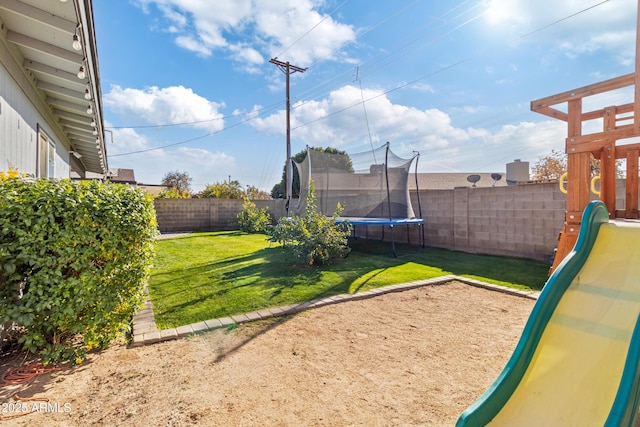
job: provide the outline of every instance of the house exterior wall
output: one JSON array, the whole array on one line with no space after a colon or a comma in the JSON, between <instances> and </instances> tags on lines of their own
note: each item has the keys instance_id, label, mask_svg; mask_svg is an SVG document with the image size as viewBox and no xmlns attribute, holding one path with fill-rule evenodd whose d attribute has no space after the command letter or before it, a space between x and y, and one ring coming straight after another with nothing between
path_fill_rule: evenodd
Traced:
<instances>
[{"instance_id":1,"label":"house exterior wall","mask_svg":"<svg viewBox=\"0 0 640 427\"><path fill-rule=\"evenodd\" d=\"M6 45L0 39L0 171L6 171L11 167L16 168L21 172L37 176L38 146L38 132L40 128L55 145L54 172L54 178L68 178L70 173L68 148L62 143L63 139L52 116L47 114L48 110L31 85L26 80L19 67L8 52Z\"/></svg>"}]
</instances>

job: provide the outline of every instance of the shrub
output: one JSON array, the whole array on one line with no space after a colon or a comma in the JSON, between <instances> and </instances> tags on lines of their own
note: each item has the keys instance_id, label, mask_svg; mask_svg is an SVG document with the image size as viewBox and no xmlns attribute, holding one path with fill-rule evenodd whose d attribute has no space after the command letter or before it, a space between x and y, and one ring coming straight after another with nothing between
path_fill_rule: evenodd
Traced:
<instances>
[{"instance_id":1,"label":"shrub","mask_svg":"<svg viewBox=\"0 0 640 427\"><path fill-rule=\"evenodd\" d=\"M126 186L92 181L73 182L69 180L26 180L4 176L0 183L0 323L13 323L24 331L19 341L26 350L40 353L45 362L66 360L76 364L83 360L88 349L105 346L120 333L128 330L132 315L142 302L143 288L153 256L152 242L157 230L153 205L142 192Z\"/></svg>"},{"instance_id":2,"label":"shrub","mask_svg":"<svg viewBox=\"0 0 640 427\"><path fill-rule=\"evenodd\" d=\"M249 199L245 199L242 207L242 211L236 216L241 230L250 233L261 233L266 232L271 223L271 218L267 207L260 209Z\"/></svg>"},{"instance_id":3,"label":"shrub","mask_svg":"<svg viewBox=\"0 0 640 427\"><path fill-rule=\"evenodd\" d=\"M350 225L336 224L335 220L340 214L342 209L339 203L334 214L330 219L316 211L315 190L311 183L304 216L283 217L279 220L277 225L269 231L271 241L281 243L284 248L291 251L297 260L312 265L322 265L337 257L345 257L350 251L348 240L351 230Z\"/></svg>"},{"instance_id":4,"label":"shrub","mask_svg":"<svg viewBox=\"0 0 640 427\"><path fill-rule=\"evenodd\" d=\"M175 188L167 188L169 189L162 190L162 191L158 196L157 194L157 198L162 199L187 199L192 197L188 191L181 191Z\"/></svg>"}]
</instances>

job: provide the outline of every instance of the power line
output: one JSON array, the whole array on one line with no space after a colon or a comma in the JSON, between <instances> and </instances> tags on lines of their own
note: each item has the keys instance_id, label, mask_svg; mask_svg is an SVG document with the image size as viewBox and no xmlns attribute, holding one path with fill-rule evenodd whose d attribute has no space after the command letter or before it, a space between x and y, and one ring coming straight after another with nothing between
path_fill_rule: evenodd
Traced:
<instances>
[{"instance_id":1,"label":"power line","mask_svg":"<svg viewBox=\"0 0 640 427\"><path fill-rule=\"evenodd\" d=\"M182 126L186 126L228 119L238 117L234 114L209 119L197 121L193 121L176 123L172 123L149 125L141 125L115 126L105 127L105 129L134 129L157 128L167 127ZM251 113L260 112L260 116L261 115L278 107L284 103L282 101L275 103L268 106L258 108L251 111Z\"/></svg>"},{"instance_id":2,"label":"power line","mask_svg":"<svg viewBox=\"0 0 640 427\"><path fill-rule=\"evenodd\" d=\"M610 0L605 0L596 4L581 10L577 12L544 26L539 28L535 30L524 34L508 41L508 43L513 42L534 34L544 30L552 26L569 19L574 17L578 15L601 5L608 2Z\"/></svg>"},{"instance_id":3,"label":"power line","mask_svg":"<svg viewBox=\"0 0 640 427\"><path fill-rule=\"evenodd\" d=\"M295 127L293 130L303 127L335 115L355 107L359 105L411 85L426 78L457 66L469 60L469 57L455 63L401 85L368 99L359 102L308 122ZM204 138L239 126L250 121L283 104L280 102L267 107L263 107L255 111L262 111L257 115L253 115L230 126L215 132L210 132L204 135L186 140L157 147L125 153L115 154L110 155L110 157L116 157L147 152L161 149L183 144ZM508 41L510 42L524 38L539 32L559 23L606 3L609 0L605 0L593 5L530 32L524 34ZM203 121L198 122L189 122L182 124L176 124L141 126L134 127L130 126L110 127L111 129L157 127L185 125L199 123ZM469 20L464 23L447 32L447 34L458 29L462 26L467 24L472 20ZM313 100L308 100L292 109L295 109ZM381 67L369 73L369 75L381 68ZM221 118L216 118L206 121L218 120ZM481 14L471 19L476 20ZM327 82L335 79L335 77L326 81ZM316 85L313 89L321 85Z\"/></svg>"},{"instance_id":4,"label":"power line","mask_svg":"<svg viewBox=\"0 0 640 427\"><path fill-rule=\"evenodd\" d=\"M249 117L234 124L230 126L224 128L217 131L209 132L203 135L181 141L160 146L147 149L140 150L124 153L114 154L110 154L109 157L118 157L148 152L153 151L184 144L191 142L232 129L241 125L247 122L254 120L257 116L255 117Z\"/></svg>"},{"instance_id":5,"label":"power line","mask_svg":"<svg viewBox=\"0 0 640 427\"><path fill-rule=\"evenodd\" d=\"M367 99L363 101L356 102L356 103L320 117L310 121L297 126L291 129L292 130L298 129L327 118L348 110L357 106L364 102L368 102L372 100L396 91L403 88L414 84L421 80L457 66L468 60L464 59L455 63L441 68L434 72L428 74L406 83Z\"/></svg>"},{"instance_id":6,"label":"power line","mask_svg":"<svg viewBox=\"0 0 640 427\"><path fill-rule=\"evenodd\" d=\"M292 183L293 177L293 173L291 169L292 166L290 160L291 159L290 124L290 75L297 72L304 73L308 68L303 68L292 65L288 62L284 62L280 61L276 58L272 58L269 62L277 66L286 75L286 183L287 183L285 191L286 199L289 200L291 196L290 183Z\"/></svg>"},{"instance_id":7,"label":"power line","mask_svg":"<svg viewBox=\"0 0 640 427\"><path fill-rule=\"evenodd\" d=\"M327 19L331 16L347 2L349 0L345 0L331 12L323 17L320 21L307 31L303 34L286 48L278 55L274 58L280 57L301 40L310 33Z\"/></svg>"},{"instance_id":8,"label":"power line","mask_svg":"<svg viewBox=\"0 0 640 427\"><path fill-rule=\"evenodd\" d=\"M235 117L234 115L229 115L216 118L194 121L149 125L145 125L113 126L107 128L109 129L123 129L127 128L134 129L143 129L193 125L227 119ZM417 0L405 6L376 24L371 28L356 37L359 38L384 24L393 18L421 1L422 0ZM353 67L344 72L300 93L296 98L299 98L317 88L325 85L332 81L337 79L345 75L353 72ZM311 29L283 51L285 52L324 21L326 18L334 13L345 4L349 0L345 0L328 15ZM435 18L428 24L422 27L427 26L441 18L448 15L453 11L459 8L471 0L465 0L460 4L449 9L437 18ZM262 107L253 111L259 111L263 110L270 111L282 105L282 101L265 107ZM394 54L397 50L385 56L381 59L373 63L374 64L387 57ZM371 59L358 66L363 68ZM413 31L414 34L420 30ZM373 74L371 71L368 75ZM322 94L328 93L324 91Z\"/></svg>"}]
</instances>

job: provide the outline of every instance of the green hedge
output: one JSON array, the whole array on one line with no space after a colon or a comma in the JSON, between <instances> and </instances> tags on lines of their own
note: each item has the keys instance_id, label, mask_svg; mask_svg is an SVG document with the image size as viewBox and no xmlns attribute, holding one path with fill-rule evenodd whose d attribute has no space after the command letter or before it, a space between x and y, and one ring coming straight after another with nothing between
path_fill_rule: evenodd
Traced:
<instances>
[{"instance_id":1,"label":"green hedge","mask_svg":"<svg viewBox=\"0 0 640 427\"><path fill-rule=\"evenodd\" d=\"M79 364L84 358L87 350L105 346L119 334L128 330L133 314L143 301L143 290L153 258L153 238L158 232L152 203L142 192L127 186L90 181L51 180L31 180L0 175L0 322L15 324L24 330L19 341L26 350L40 353L45 362L65 360Z\"/></svg>"}]
</instances>

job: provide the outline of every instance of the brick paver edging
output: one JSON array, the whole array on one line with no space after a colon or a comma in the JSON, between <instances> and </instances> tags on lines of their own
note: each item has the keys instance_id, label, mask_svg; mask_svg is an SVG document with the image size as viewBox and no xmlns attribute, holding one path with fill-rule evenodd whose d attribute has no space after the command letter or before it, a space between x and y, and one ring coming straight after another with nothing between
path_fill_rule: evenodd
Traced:
<instances>
[{"instance_id":1,"label":"brick paver edging","mask_svg":"<svg viewBox=\"0 0 640 427\"><path fill-rule=\"evenodd\" d=\"M341 294L297 304L273 308L221 318L208 320L192 324L164 330L157 330L153 314L152 304L147 294L146 305L133 318L133 337L132 346L136 347L184 337L195 334L257 320L292 314L309 309L315 308L346 301L361 300L393 292L399 292L429 285L436 285L454 281L458 281L469 285L532 299L537 299L540 292L525 291L504 287L453 275L449 275L436 278L388 286L354 294Z\"/></svg>"}]
</instances>

